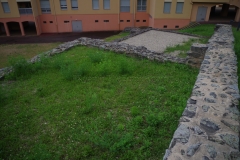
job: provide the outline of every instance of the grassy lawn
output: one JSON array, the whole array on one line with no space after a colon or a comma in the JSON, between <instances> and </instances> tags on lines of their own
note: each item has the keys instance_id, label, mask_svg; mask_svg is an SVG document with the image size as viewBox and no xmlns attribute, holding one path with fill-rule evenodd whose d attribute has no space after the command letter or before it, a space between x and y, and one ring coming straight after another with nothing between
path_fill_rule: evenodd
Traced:
<instances>
[{"instance_id":1,"label":"grassy lawn","mask_svg":"<svg viewBox=\"0 0 240 160\"><path fill-rule=\"evenodd\" d=\"M180 30L179 31L179 32L186 33L194 34L208 37L210 38L213 34L214 32L215 25L211 24L204 24L191 28Z\"/></svg>"},{"instance_id":2,"label":"grassy lawn","mask_svg":"<svg viewBox=\"0 0 240 160\"><path fill-rule=\"evenodd\" d=\"M129 32L122 32L116 35L114 35L105 39L105 41L110 42L120 38L122 38L127 36L131 33Z\"/></svg>"},{"instance_id":3,"label":"grassy lawn","mask_svg":"<svg viewBox=\"0 0 240 160\"><path fill-rule=\"evenodd\" d=\"M237 56L238 62L238 77L240 77L240 31L237 31L237 28L233 28L233 32L235 40L235 45L234 46L235 52ZM238 79L239 81L239 86L240 84L240 78Z\"/></svg>"},{"instance_id":4,"label":"grassy lawn","mask_svg":"<svg viewBox=\"0 0 240 160\"><path fill-rule=\"evenodd\" d=\"M14 66L17 71L8 76L8 80L1 82L0 89L0 119L1 123L0 128L0 159L88 159L162 159L165 152L177 127L179 119L186 105L187 100L191 93L198 71L185 65L170 63L158 63L147 60L128 57L118 54L104 51L93 48L88 48L79 46L72 49L50 59L45 59L40 63L28 65L23 59L17 61Z\"/></svg>"},{"instance_id":5,"label":"grassy lawn","mask_svg":"<svg viewBox=\"0 0 240 160\"><path fill-rule=\"evenodd\" d=\"M25 58L29 59L43 52L47 51L56 47L61 43L48 43L46 44L9 44L5 45L5 44L0 45L1 54L0 55L0 68L2 68L8 66L8 61L9 57L15 57L20 55L25 57Z\"/></svg>"}]
</instances>

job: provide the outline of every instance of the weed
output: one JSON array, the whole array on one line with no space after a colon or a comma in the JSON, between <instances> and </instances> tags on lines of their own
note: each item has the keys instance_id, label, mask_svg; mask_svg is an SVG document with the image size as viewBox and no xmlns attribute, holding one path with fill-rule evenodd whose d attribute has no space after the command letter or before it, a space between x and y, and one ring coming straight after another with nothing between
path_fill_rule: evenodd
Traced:
<instances>
[{"instance_id":1,"label":"weed","mask_svg":"<svg viewBox=\"0 0 240 160\"><path fill-rule=\"evenodd\" d=\"M85 107L84 105L82 112L85 114L88 114L92 112L96 103L97 103L98 99L97 98L97 93L96 95L95 93L91 95L86 97L85 103Z\"/></svg>"},{"instance_id":2,"label":"weed","mask_svg":"<svg viewBox=\"0 0 240 160\"><path fill-rule=\"evenodd\" d=\"M112 68L112 63L109 59L108 61L104 61L99 64L98 66L99 72L101 76L107 76L111 74L112 72L113 66Z\"/></svg>"},{"instance_id":3,"label":"weed","mask_svg":"<svg viewBox=\"0 0 240 160\"><path fill-rule=\"evenodd\" d=\"M152 114L149 114L146 118L147 123L149 126L156 127L160 122L158 117L157 114L156 114L150 113Z\"/></svg>"},{"instance_id":4,"label":"weed","mask_svg":"<svg viewBox=\"0 0 240 160\"><path fill-rule=\"evenodd\" d=\"M132 107L130 111L131 111L131 115L134 116L136 116L140 114L140 111L138 107L134 106L135 107Z\"/></svg>"},{"instance_id":5,"label":"weed","mask_svg":"<svg viewBox=\"0 0 240 160\"><path fill-rule=\"evenodd\" d=\"M119 73L122 75L128 74L132 74L133 70L133 66L125 59L123 58L119 60Z\"/></svg>"}]
</instances>

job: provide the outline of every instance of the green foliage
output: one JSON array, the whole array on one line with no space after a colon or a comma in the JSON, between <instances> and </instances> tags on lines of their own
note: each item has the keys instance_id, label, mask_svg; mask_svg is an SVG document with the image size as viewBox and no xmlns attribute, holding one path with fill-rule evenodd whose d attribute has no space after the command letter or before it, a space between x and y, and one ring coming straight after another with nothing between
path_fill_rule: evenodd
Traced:
<instances>
[{"instance_id":1,"label":"green foliage","mask_svg":"<svg viewBox=\"0 0 240 160\"><path fill-rule=\"evenodd\" d=\"M60 54L42 62L30 65L30 68L37 68L34 71L31 69L30 75L28 79L14 81L12 84L7 81L3 81L1 87L0 94L5 103L0 102L0 120L2 123L0 127L0 159L42 159L38 157L49 159L157 159L161 159L172 138L173 133L177 127L179 118L185 107L198 73L198 70L184 65L172 63L158 63L143 59L132 58L122 55L104 51L94 48L81 47L79 46ZM104 57L100 62L92 61L88 54L98 53ZM119 71L122 61L130 69L130 73L125 70L122 75ZM106 69L106 73L102 74Z\"/></svg>"},{"instance_id":2,"label":"green foliage","mask_svg":"<svg viewBox=\"0 0 240 160\"><path fill-rule=\"evenodd\" d=\"M129 63L126 59L122 58L119 60L119 72L121 75L132 74L133 72L133 65Z\"/></svg>"},{"instance_id":3,"label":"green foliage","mask_svg":"<svg viewBox=\"0 0 240 160\"><path fill-rule=\"evenodd\" d=\"M195 34L197 35L209 37L209 38L213 35L215 26L214 24L202 24L200 25L192 28L182 29L184 30L179 30L179 32L186 33Z\"/></svg>"},{"instance_id":4,"label":"green foliage","mask_svg":"<svg viewBox=\"0 0 240 160\"><path fill-rule=\"evenodd\" d=\"M93 63L98 63L102 62L104 58L103 56L104 55L98 52L94 53L91 53L88 55L90 59Z\"/></svg>"},{"instance_id":5,"label":"green foliage","mask_svg":"<svg viewBox=\"0 0 240 160\"><path fill-rule=\"evenodd\" d=\"M131 32L122 32L116 35L112 36L111 36L105 39L106 42L110 42L115 40L118 39L128 36L130 33Z\"/></svg>"},{"instance_id":6,"label":"green foliage","mask_svg":"<svg viewBox=\"0 0 240 160\"><path fill-rule=\"evenodd\" d=\"M135 106L131 108L131 112L132 116L136 116L140 114L140 111L138 107Z\"/></svg>"}]
</instances>

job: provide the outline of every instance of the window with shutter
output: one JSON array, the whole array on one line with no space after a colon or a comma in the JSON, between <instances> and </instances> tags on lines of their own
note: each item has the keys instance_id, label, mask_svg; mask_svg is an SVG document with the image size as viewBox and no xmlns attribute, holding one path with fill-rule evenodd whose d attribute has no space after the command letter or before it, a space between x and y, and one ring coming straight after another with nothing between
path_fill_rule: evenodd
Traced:
<instances>
[{"instance_id":1,"label":"window with shutter","mask_svg":"<svg viewBox=\"0 0 240 160\"><path fill-rule=\"evenodd\" d=\"M72 9L78 9L78 1L76 0L71 0Z\"/></svg>"},{"instance_id":2,"label":"window with shutter","mask_svg":"<svg viewBox=\"0 0 240 160\"><path fill-rule=\"evenodd\" d=\"M184 2L177 2L176 11L176 13L183 13L183 10Z\"/></svg>"},{"instance_id":3,"label":"window with shutter","mask_svg":"<svg viewBox=\"0 0 240 160\"><path fill-rule=\"evenodd\" d=\"M123 12L130 12L130 0L121 0L120 3L120 11Z\"/></svg>"},{"instance_id":4,"label":"window with shutter","mask_svg":"<svg viewBox=\"0 0 240 160\"><path fill-rule=\"evenodd\" d=\"M110 0L104 0L104 9L110 9Z\"/></svg>"},{"instance_id":5,"label":"window with shutter","mask_svg":"<svg viewBox=\"0 0 240 160\"><path fill-rule=\"evenodd\" d=\"M67 5L66 0L60 0L60 6L61 10L67 10Z\"/></svg>"},{"instance_id":6,"label":"window with shutter","mask_svg":"<svg viewBox=\"0 0 240 160\"><path fill-rule=\"evenodd\" d=\"M50 5L49 0L40 0L40 4L42 13L51 13L51 9Z\"/></svg>"},{"instance_id":7,"label":"window with shutter","mask_svg":"<svg viewBox=\"0 0 240 160\"><path fill-rule=\"evenodd\" d=\"M2 2L2 5L4 13L10 13L10 10L8 2Z\"/></svg>"},{"instance_id":8,"label":"window with shutter","mask_svg":"<svg viewBox=\"0 0 240 160\"><path fill-rule=\"evenodd\" d=\"M94 10L100 9L99 8L99 0L92 0L92 6Z\"/></svg>"},{"instance_id":9,"label":"window with shutter","mask_svg":"<svg viewBox=\"0 0 240 160\"><path fill-rule=\"evenodd\" d=\"M171 9L171 2L164 2L164 13L170 13Z\"/></svg>"},{"instance_id":10,"label":"window with shutter","mask_svg":"<svg viewBox=\"0 0 240 160\"><path fill-rule=\"evenodd\" d=\"M137 3L137 11L146 11L147 5L147 0L138 0Z\"/></svg>"}]
</instances>

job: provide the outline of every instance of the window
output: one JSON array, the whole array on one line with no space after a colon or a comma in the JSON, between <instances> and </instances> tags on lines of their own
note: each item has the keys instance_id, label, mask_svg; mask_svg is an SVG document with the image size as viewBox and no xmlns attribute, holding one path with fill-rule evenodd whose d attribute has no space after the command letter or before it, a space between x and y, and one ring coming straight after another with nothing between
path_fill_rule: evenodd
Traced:
<instances>
[{"instance_id":1,"label":"window","mask_svg":"<svg viewBox=\"0 0 240 160\"><path fill-rule=\"evenodd\" d=\"M53 23L53 21L48 21L51 23Z\"/></svg>"},{"instance_id":2,"label":"window","mask_svg":"<svg viewBox=\"0 0 240 160\"><path fill-rule=\"evenodd\" d=\"M104 20L104 22L109 22L109 20Z\"/></svg>"},{"instance_id":3,"label":"window","mask_svg":"<svg viewBox=\"0 0 240 160\"><path fill-rule=\"evenodd\" d=\"M176 13L182 13L183 11L184 2L177 2L176 11Z\"/></svg>"},{"instance_id":4,"label":"window","mask_svg":"<svg viewBox=\"0 0 240 160\"><path fill-rule=\"evenodd\" d=\"M124 22L124 20L120 20L120 22Z\"/></svg>"},{"instance_id":5,"label":"window","mask_svg":"<svg viewBox=\"0 0 240 160\"><path fill-rule=\"evenodd\" d=\"M72 9L78 9L78 1L76 0L71 0L71 5Z\"/></svg>"},{"instance_id":6,"label":"window","mask_svg":"<svg viewBox=\"0 0 240 160\"><path fill-rule=\"evenodd\" d=\"M127 22L130 22L130 20L127 20Z\"/></svg>"},{"instance_id":7,"label":"window","mask_svg":"<svg viewBox=\"0 0 240 160\"><path fill-rule=\"evenodd\" d=\"M175 26L175 28L179 28L179 26Z\"/></svg>"},{"instance_id":8,"label":"window","mask_svg":"<svg viewBox=\"0 0 240 160\"><path fill-rule=\"evenodd\" d=\"M140 20L136 20L136 22L140 22Z\"/></svg>"},{"instance_id":9,"label":"window","mask_svg":"<svg viewBox=\"0 0 240 160\"><path fill-rule=\"evenodd\" d=\"M123 12L130 12L130 0L121 0L120 3L120 11Z\"/></svg>"},{"instance_id":10,"label":"window","mask_svg":"<svg viewBox=\"0 0 240 160\"><path fill-rule=\"evenodd\" d=\"M69 21L64 21L64 23L69 23Z\"/></svg>"},{"instance_id":11,"label":"window","mask_svg":"<svg viewBox=\"0 0 240 160\"><path fill-rule=\"evenodd\" d=\"M8 2L2 2L2 5L4 13L10 13L10 10Z\"/></svg>"},{"instance_id":12,"label":"window","mask_svg":"<svg viewBox=\"0 0 240 160\"><path fill-rule=\"evenodd\" d=\"M49 0L40 0L41 12L44 13L51 13L51 9L50 5Z\"/></svg>"},{"instance_id":13,"label":"window","mask_svg":"<svg viewBox=\"0 0 240 160\"><path fill-rule=\"evenodd\" d=\"M94 10L99 9L99 0L92 0L92 6Z\"/></svg>"},{"instance_id":14,"label":"window","mask_svg":"<svg viewBox=\"0 0 240 160\"><path fill-rule=\"evenodd\" d=\"M143 22L146 22L146 20L143 20Z\"/></svg>"},{"instance_id":15,"label":"window","mask_svg":"<svg viewBox=\"0 0 240 160\"><path fill-rule=\"evenodd\" d=\"M98 21L99 20L95 20L96 24Z\"/></svg>"},{"instance_id":16,"label":"window","mask_svg":"<svg viewBox=\"0 0 240 160\"><path fill-rule=\"evenodd\" d=\"M48 22L44 21L42 22L46 24Z\"/></svg>"},{"instance_id":17,"label":"window","mask_svg":"<svg viewBox=\"0 0 240 160\"><path fill-rule=\"evenodd\" d=\"M61 10L67 10L67 5L66 0L60 0L60 6Z\"/></svg>"},{"instance_id":18,"label":"window","mask_svg":"<svg viewBox=\"0 0 240 160\"><path fill-rule=\"evenodd\" d=\"M110 9L110 0L105 0L103 1L104 3L104 9Z\"/></svg>"},{"instance_id":19,"label":"window","mask_svg":"<svg viewBox=\"0 0 240 160\"><path fill-rule=\"evenodd\" d=\"M163 28L167 28L167 24L166 26L165 24Z\"/></svg>"},{"instance_id":20,"label":"window","mask_svg":"<svg viewBox=\"0 0 240 160\"><path fill-rule=\"evenodd\" d=\"M164 13L170 13L171 9L171 2L164 2Z\"/></svg>"},{"instance_id":21,"label":"window","mask_svg":"<svg viewBox=\"0 0 240 160\"><path fill-rule=\"evenodd\" d=\"M148 0L138 0L137 3L137 11L146 11L146 7L147 3L146 1Z\"/></svg>"}]
</instances>

